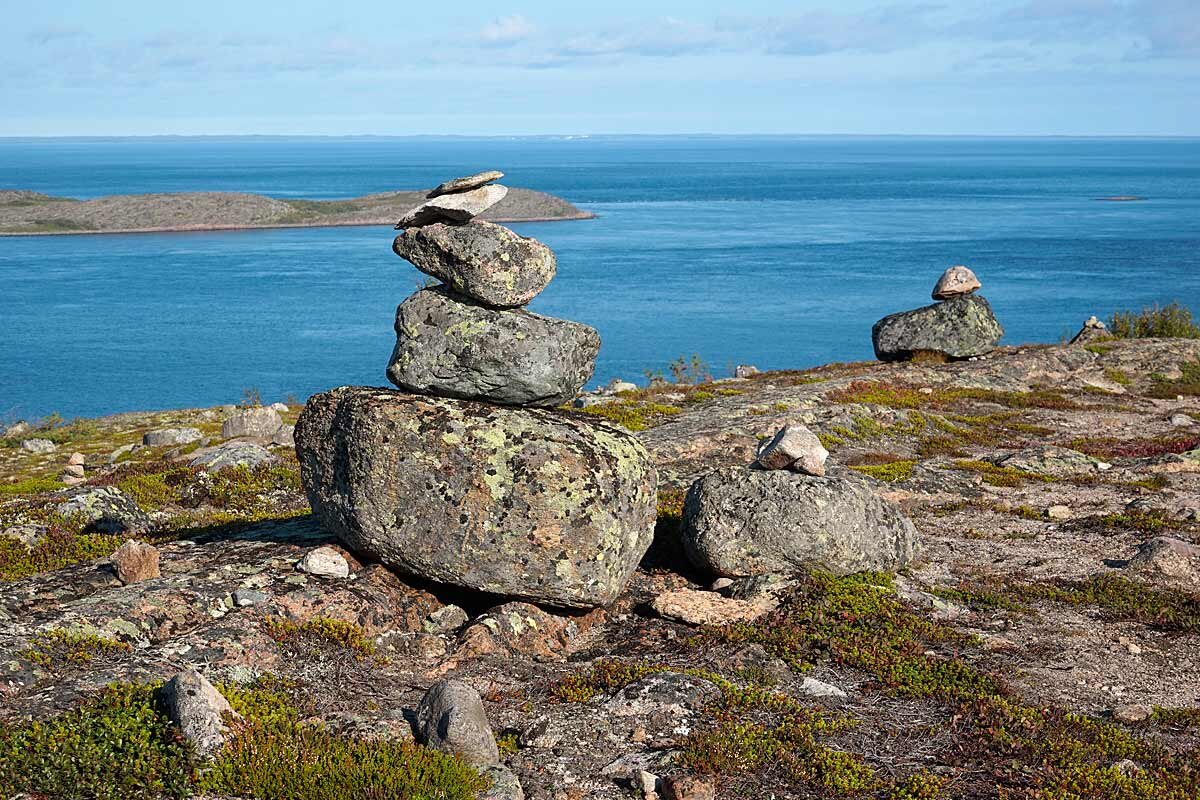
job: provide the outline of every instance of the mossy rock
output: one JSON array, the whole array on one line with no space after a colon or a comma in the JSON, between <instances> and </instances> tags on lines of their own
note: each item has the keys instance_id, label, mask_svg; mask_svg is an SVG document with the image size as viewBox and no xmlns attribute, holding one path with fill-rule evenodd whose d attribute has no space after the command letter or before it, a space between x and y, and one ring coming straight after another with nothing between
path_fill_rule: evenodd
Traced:
<instances>
[{"instance_id":1,"label":"mossy rock","mask_svg":"<svg viewBox=\"0 0 1200 800\"><path fill-rule=\"evenodd\" d=\"M311 398L295 428L304 487L316 516L351 548L396 569L435 582L561 606L588 607L607 604L616 598L651 542L655 519L656 473L642 445L630 434L601 421L539 409L519 409L360 387L343 387Z\"/></svg>"}]
</instances>

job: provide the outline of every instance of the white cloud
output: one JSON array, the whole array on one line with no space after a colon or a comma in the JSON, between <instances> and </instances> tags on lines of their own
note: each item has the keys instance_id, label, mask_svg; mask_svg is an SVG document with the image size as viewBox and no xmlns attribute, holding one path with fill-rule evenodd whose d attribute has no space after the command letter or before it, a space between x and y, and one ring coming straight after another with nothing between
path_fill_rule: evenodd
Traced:
<instances>
[{"instance_id":1,"label":"white cloud","mask_svg":"<svg viewBox=\"0 0 1200 800\"><path fill-rule=\"evenodd\" d=\"M496 19L485 26L479 31L477 38L482 44L492 47L506 47L511 46L528 38L535 32L536 28L528 19L519 15L515 15Z\"/></svg>"}]
</instances>

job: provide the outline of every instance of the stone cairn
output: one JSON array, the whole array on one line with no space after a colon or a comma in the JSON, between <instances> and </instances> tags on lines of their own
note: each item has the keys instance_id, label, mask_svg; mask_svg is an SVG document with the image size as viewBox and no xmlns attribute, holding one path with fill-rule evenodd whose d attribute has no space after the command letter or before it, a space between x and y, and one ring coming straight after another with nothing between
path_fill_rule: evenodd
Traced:
<instances>
[{"instance_id":1,"label":"stone cairn","mask_svg":"<svg viewBox=\"0 0 1200 800\"><path fill-rule=\"evenodd\" d=\"M936 304L887 316L875 323L871 332L876 357L884 361L899 361L927 355L949 359L962 359L982 355L992 350L1005 333L985 298L975 293L982 286L974 273L965 266L954 266L944 272L931 294Z\"/></svg>"},{"instance_id":2,"label":"stone cairn","mask_svg":"<svg viewBox=\"0 0 1200 800\"><path fill-rule=\"evenodd\" d=\"M395 322L396 341L386 375L399 390L346 386L311 397L296 426L295 437L305 491L318 519L352 549L397 570L429 581L565 607L585 608L610 603L619 594L651 542L655 519L656 475L646 452L633 436L604 422L555 409L573 400L592 373L601 340L594 328L539 315L523 309L556 275L556 256L545 244L475 217L502 200L508 189L495 183L503 173L491 171L445 182L399 221L393 251L442 283L418 291L398 305Z\"/></svg>"}]
</instances>

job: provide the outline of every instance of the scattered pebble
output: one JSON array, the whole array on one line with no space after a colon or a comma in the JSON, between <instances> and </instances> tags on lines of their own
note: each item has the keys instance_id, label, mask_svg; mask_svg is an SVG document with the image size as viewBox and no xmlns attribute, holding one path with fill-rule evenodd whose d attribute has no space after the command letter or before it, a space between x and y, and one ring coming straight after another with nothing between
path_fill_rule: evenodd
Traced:
<instances>
[{"instance_id":1,"label":"scattered pebble","mask_svg":"<svg viewBox=\"0 0 1200 800\"><path fill-rule=\"evenodd\" d=\"M313 575L332 578L347 578L350 573L350 567L344 556L337 550L330 546L321 546L310 551L295 565L298 570Z\"/></svg>"}]
</instances>

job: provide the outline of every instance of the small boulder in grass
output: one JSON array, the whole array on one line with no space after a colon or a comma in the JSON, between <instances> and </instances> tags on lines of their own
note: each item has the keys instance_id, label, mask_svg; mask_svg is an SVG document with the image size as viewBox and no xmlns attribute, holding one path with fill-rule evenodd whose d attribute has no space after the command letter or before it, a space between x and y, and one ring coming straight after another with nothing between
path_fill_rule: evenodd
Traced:
<instances>
[{"instance_id":1,"label":"small boulder in grass","mask_svg":"<svg viewBox=\"0 0 1200 800\"><path fill-rule=\"evenodd\" d=\"M485 768L499 763L498 748L478 691L464 682L455 680L442 680L432 686L421 701L416 712L416 731L421 742L430 748L455 755L474 768Z\"/></svg>"},{"instance_id":2,"label":"small boulder in grass","mask_svg":"<svg viewBox=\"0 0 1200 800\"><path fill-rule=\"evenodd\" d=\"M125 584L161 577L159 551L154 546L140 540L127 540L110 556L110 562L119 580Z\"/></svg>"},{"instance_id":3,"label":"small boulder in grass","mask_svg":"<svg viewBox=\"0 0 1200 800\"><path fill-rule=\"evenodd\" d=\"M825 472L825 463L829 454L820 441L807 427L797 424L787 424L759 448L755 464L758 468L766 470L788 470L814 476L823 476Z\"/></svg>"},{"instance_id":4,"label":"small boulder in grass","mask_svg":"<svg viewBox=\"0 0 1200 800\"><path fill-rule=\"evenodd\" d=\"M209 757L224 745L228 736L226 718L237 718L237 714L216 687L197 671L190 668L177 674L161 688L161 697L170 718L201 757Z\"/></svg>"}]
</instances>

